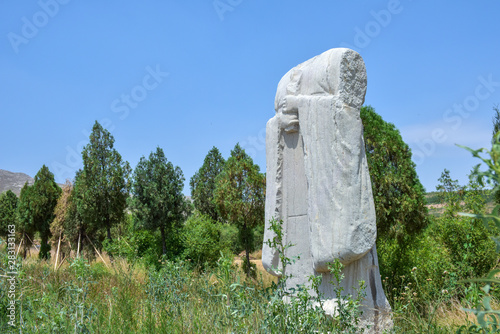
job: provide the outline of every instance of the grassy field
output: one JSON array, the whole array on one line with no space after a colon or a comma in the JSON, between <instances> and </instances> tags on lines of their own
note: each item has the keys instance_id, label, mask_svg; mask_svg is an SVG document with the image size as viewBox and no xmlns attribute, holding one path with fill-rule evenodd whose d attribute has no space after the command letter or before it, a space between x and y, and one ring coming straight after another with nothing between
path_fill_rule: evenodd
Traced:
<instances>
[{"instance_id":1,"label":"grassy field","mask_svg":"<svg viewBox=\"0 0 500 334\"><path fill-rule=\"evenodd\" d=\"M9 327L7 307L10 300L7 267L8 259L4 243L0 247L0 333L280 333L297 333L322 332L343 333L348 331L338 329L339 319L324 318L320 313L311 310L312 304L283 305L277 286L278 280L263 269L260 250L251 254L251 262L256 265L257 274L255 279L247 279L241 268L241 256L222 257L214 267L201 270L188 261L171 261L163 260L155 265L146 265L140 258L131 262L117 256L112 262L106 254L90 263L82 259L68 258L57 270L54 265L54 252L50 261L38 261L37 248L32 248L30 256L18 263L15 288L15 328ZM426 276L418 275L418 270L401 276L394 285L384 287L393 311L394 328L392 333L455 333L460 326L469 326L475 322L475 317L463 308L472 308L479 303L484 295L478 287L471 284L457 283L457 277L438 268L443 274L442 281L445 286L461 286L461 293L452 293L439 285L434 290L439 289L432 297L421 295L422 291L432 291L424 288L434 283ZM445 206L438 202L437 193L428 193L427 197L429 212L437 217L441 216ZM491 196L487 194L487 212L493 207ZM494 300L494 309L499 307ZM383 285L389 284L383 279Z\"/></svg>"},{"instance_id":2,"label":"grassy field","mask_svg":"<svg viewBox=\"0 0 500 334\"><path fill-rule=\"evenodd\" d=\"M257 279L246 279L239 266L240 259L221 259L217 267L200 273L187 262L162 261L157 269L144 266L141 262L131 263L119 258L111 263L103 264L101 259L90 264L83 260L71 259L55 271L53 262L40 262L34 257L28 258L19 265L16 289L17 308L16 319L17 329L11 332L34 333L281 333L275 322L286 315L270 308L273 295L272 284L277 280L262 269L259 252L251 255L258 268ZM394 312L394 333L450 333L474 319L461 309L467 305L456 300L443 298L430 303L421 301L412 294L412 285L409 281L409 289L402 297L391 301ZM9 333L12 329L5 323L6 315L1 313L0 333ZM3 312L6 308L5 280L1 280L3 285L0 294ZM305 320L297 314L297 322ZM426 282L412 282L417 285ZM5 260L5 250L1 252Z\"/></svg>"}]
</instances>

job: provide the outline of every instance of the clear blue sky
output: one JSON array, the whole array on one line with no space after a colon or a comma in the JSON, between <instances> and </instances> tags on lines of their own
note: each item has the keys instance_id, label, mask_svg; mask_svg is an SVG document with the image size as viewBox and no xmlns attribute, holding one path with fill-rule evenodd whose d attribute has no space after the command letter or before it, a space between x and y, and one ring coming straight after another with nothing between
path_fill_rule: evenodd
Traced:
<instances>
[{"instance_id":1,"label":"clear blue sky","mask_svg":"<svg viewBox=\"0 0 500 334\"><path fill-rule=\"evenodd\" d=\"M80 153L95 120L102 121L113 134L116 148L134 169L141 156L147 155L158 146L163 148L168 159L183 170L186 180L185 194L189 194L189 179L202 164L206 153L215 145L226 158L238 141L265 171L264 133L266 121L274 115L274 97L278 81L292 67L328 49L341 46L354 48L365 60L368 76L367 100L386 121L394 123L414 152L418 175L427 191L433 191L444 167L450 169L452 177L466 183L466 175L477 162L471 155L453 144L458 143L477 148L490 146L493 107L500 99L500 1L461 1L447 2L415 1L266 1L262 0L136 1L115 1L42 0L38 1L1 1L0 9L0 168L34 176L44 163L53 171L59 183L72 176L81 165Z\"/></svg>"}]
</instances>

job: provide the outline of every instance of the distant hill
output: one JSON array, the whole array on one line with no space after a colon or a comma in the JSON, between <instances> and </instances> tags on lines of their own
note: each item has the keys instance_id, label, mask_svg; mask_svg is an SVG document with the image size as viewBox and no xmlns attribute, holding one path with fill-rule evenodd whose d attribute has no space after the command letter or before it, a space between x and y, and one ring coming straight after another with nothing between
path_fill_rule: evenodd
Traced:
<instances>
[{"instance_id":1,"label":"distant hill","mask_svg":"<svg viewBox=\"0 0 500 334\"><path fill-rule=\"evenodd\" d=\"M34 179L28 175L23 173L16 173L0 169L0 194L6 191L11 190L18 196L19 196L21 190L26 181L30 185L34 184Z\"/></svg>"}]
</instances>

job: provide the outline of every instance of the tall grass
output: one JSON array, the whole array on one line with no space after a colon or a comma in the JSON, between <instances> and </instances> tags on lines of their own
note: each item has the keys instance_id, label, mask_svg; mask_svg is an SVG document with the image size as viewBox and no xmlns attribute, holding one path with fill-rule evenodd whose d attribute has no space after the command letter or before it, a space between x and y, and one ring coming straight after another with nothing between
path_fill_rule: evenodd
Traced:
<instances>
[{"instance_id":1,"label":"tall grass","mask_svg":"<svg viewBox=\"0 0 500 334\"><path fill-rule=\"evenodd\" d=\"M201 272L192 267L189 262L163 260L158 269L146 267L139 262L130 263L123 259L117 258L109 269L102 263L89 263L81 258L72 260L57 271L46 261L26 260L19 268L16 297L17 301L16 329L7 326L4 306L0 312L0 333L223 333L283 333L314 332L320 327L322 333L335 326L334 322L302 307L308 303L306 294L301 296L306 299L303 303L299 300L295 305L283 304L277 296L275 284L265 284L261 276L255 280L246 280L240 269L236 268L232 258L222 257L215 268ZM419 295L418 284L431 284L415 272L401 279L401 285L390 296L394 312L394 333L452 333L461 325L468 323L461 307L470 307L466 302L448 298L443 291L443 298L428 300ZM290 325L299 323L309 330L299 331ZM2 268L5 268L6 251L1 250ZM0 292L0 305L5 305L6 295ZM5 279L0 279L1 291L5 291Z\"/></svg>"},{"instance_id":2,"label":"tall grass","mask_svg":"<svg viewBox=\"0 0 500 334\"><path fill-rule=\"evenodd\" d=\"M159 270L146 268L139 263L130 266L124 259L115 261L112 268L108 269L101 263L90 263L79 257L57 271L47 262L27 262L20 268L17 283L17 329L8 327L4 308L0 314L0 332L46 333L201 333L260 332L266 304L269 300L269 287L265 286L259 281L241 281L239 274L231 261L223 260L218 268L208 272L198 272L185 262L163 261ZM7 299L2 293L1 298Z\"/></svg>"}]
</instances>

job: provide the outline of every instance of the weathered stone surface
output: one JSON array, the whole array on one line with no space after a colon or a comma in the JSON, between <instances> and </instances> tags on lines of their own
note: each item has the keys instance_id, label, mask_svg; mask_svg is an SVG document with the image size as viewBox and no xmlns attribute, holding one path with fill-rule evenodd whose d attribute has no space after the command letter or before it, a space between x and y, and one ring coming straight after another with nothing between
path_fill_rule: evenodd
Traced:
<instances>
[{"instance_id":1,"label":"weathered stone surface","mask_svg":"<svg viewBox=\"0 0 500 334\"><path fill-rule=\"evenodd\" d=\"M284 223L284 242L293 244L286 255L290 258L300 254L300 260L287 267L285 274L293 276L287 283L289 288L306 283L309 275L324 275L321 291L325 296L325 310L332 315L335 311L336 300L330 282L332 278L326 265L338 258L345 266L343 285L347 293L354 294L359 280L364 280L367 286L364 304L364 323L372 325L371 332L378 332L391 326L390 307L382 289L375 246L376 234L376 219L370 180L363 141L363 129L359 112L366 93L366 72L363 60L359 54L349 49L332 49L293 68L279 81L275 103L276 115L268 122L266 136L267 178L266 203L266 229L264 240L272 239L274 235L268 229L271 218L282 219ZM281 271L278 254L264 243L262 260L264 267L273 274L279 276Z\"/></svg>"}]
</instances>

